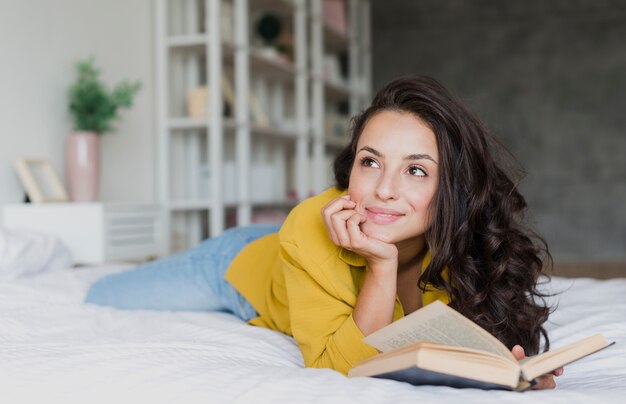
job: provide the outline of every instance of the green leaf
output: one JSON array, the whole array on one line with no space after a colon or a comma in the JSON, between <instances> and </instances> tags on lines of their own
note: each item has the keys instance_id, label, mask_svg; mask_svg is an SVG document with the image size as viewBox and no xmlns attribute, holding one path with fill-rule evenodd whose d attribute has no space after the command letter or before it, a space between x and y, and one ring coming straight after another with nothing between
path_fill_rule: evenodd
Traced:
<instances>
[{"instance_id":1,"label":"green leaf","mask_svg":"<svg viewBox=\"0 0 626 404\"><path fill-rule=\"evenodd\" d=\"M93 58L85 60L76 63L77 81L69 88L69 109L74 121L74 128L79 131L89 131L101 134L114 131L112 123L119 119L119 109L131 107L135 96L141 88L141 82L122 81L110 92L100 78L100 70L95 67Z\"/></svg>"}]
</instances>

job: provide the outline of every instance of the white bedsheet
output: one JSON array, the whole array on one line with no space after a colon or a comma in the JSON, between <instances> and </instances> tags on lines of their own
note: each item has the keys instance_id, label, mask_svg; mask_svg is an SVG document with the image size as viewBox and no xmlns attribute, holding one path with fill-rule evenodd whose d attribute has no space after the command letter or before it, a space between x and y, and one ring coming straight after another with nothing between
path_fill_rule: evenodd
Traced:
<instances>
[{"instance_id":1,"label":"white bedsheet","mask_svg":"<svg viewBox=\"0 0 626 404\"><path fill-rule=\"evenodd\" d=\"M129 403L177 402L186 403L274 402L355 403L499 402L503 403L534 402L554 403L626 402L626 279L603 281L554 279L550 287L565 291L559 298L559 305L548 326L554 349L598 331L618 343L614 346L566 367L564 375L558 378L558 390L519 393L427 386L417 387L392 381L363 378L349 379L334 371L323 369L304 369L299 350L291 338L269 330L250 326L227 314L213 313L123 311L83 304L82 300L89 284L104 273L120 270L114 266L95 269L77 269L0 283L0 403L40 402Z\"/></svg>"}]
</instances>

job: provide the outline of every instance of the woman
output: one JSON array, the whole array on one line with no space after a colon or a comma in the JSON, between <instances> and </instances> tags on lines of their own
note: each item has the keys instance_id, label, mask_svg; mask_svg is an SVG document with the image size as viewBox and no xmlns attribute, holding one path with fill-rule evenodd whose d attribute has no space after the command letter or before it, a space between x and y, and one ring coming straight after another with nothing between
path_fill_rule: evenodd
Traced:
<instances>
[{"instance_id":1,"label":"woman","mask_svg":"<svg viewBox=\"0 0 626 404\"><path fill-rule=\"evenodd\" d=\"M280 228L254 227L229 230L223 236L206 241L188 253L141 267L128 273L109 276L94 285L86 301L126 308L197 309L227 310L252 323L292 335L298 343L307 366L332 368L344 373L361 360L377 353L360 339L438 298L487 330L512 349L515 357L538 353L542 335L548 348L548 337L542 325L550 313L536 287L543 268L543 257L550 257L544 242L521 224L526 204L513 182L491 155L488 134L478 120L436 80L424 77L403 77L391 82L375 96L371 106L354 119L351 143L338 155L334 166L336 186L296 206ZM535 388L554 388L552 374L541 378ZM184 290L185 299L180 298L172 290Z\"/></svg>"}]
</instances>

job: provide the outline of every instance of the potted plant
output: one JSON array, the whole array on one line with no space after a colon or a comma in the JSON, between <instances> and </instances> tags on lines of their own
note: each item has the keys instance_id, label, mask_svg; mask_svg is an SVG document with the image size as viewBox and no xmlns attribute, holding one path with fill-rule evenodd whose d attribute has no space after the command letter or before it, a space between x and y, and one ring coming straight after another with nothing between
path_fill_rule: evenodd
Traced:
<instances>
[{"instance_id":1,"label":"potted plant","mask_svg":"<svg viewBox=\"0 0 626 404\"><path fill-rule=\"evenodd\" d=\"M139 82L124 81L116 85L112 90L108 90L100 77L100 70L94 66L94 58L86 59L76 64L77 78L69 91L69 108L74 124L74 132L69 135L66 151L66 172L70 196L73 201L92 201L97 200L99 176L99 136L114 131L112 124L119 119L119 109L131 107L135 96L141 87Z\"/></svg>"}]
</instances>

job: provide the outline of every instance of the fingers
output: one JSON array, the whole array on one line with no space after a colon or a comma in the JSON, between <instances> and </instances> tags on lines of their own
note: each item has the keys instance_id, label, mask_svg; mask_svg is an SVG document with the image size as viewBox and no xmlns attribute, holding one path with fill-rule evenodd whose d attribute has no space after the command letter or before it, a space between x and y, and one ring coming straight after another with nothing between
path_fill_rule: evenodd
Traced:
<instances>
[{"instance_id":1,"label":"fingers","mask_svg":"<svg viewBox=\"0 0 626 404\"><path fill-rule=\"evenodd\" d=\"M535 379L537 383L532 387L533 390L552 389L556 388L556 383L553 375L549 374L550 375L546 375L536 378L538 379Z\"/></svg>"},{"instance_id":2,"label":"fingers","mask_svg":"<svg viewBox=\"0 0 626 404\"><path fill-rule=\"evenodd\" d=\"M512 349L511 351L512 353L518 361L524 358L525 358L525 353L524 348L519 345L515 345Z\"/></svg>"},{"instance_id":3,"label":"fingers","mask_svg":"<svg viewBox=\"0 0 626 404\"><path fill-rule=\"evenodd\" d=\"M544 375L535 379L536 384L531 388L535 390L549 389L553 389L557 386L554 377L562 375L564 371L563 367L557 369L550 374ZM518 361L525 358L525 353L524 348L519 345L515 345L511 350L512 353Z\"/></svg>"},{"instance_id":4,"label":"fingers","mask_svg":"<svg viewBox=\"0 0 626 404\"><path fill-rule=\"evenodd\" d=\"M358 248L365 237L360 228L360 224L364 222L367 219L362 215L356 213L347 219L346 224L347 235L349 243L349 250L355 247Z\"/></svg>"},{"instance_id":5,"label":"fingers","mask_svg":"<svg viewBox=\"0 0 626 404\"><path fill-rule=\"evenodd\" d=\"M338 245L342 244L342 239L345 241L347 234L345 221L352 215L355 213L353 209L356 207L356 203L350 200L347 195L333 200L323 207L321 212L323 220L328 232L329 236L334 243Z\"/></svg>"},{"instance_id":6,"label":"fingers","mask_svg":"<svg viewBox=\"0 0 626 404\"><path fill-rule=\"evenodd\" d=\"M358 226L361 215L352 210L347 210L339 212L332 215L331 219L333 231L334 231L337 238L336 244L347 249L352 249L355 245L355 241L357 241L361 235L360 229ZM356 225L356 231L354 228ZM348 230L350 227L351 231Z\"/></svg>"}]
</instances>

